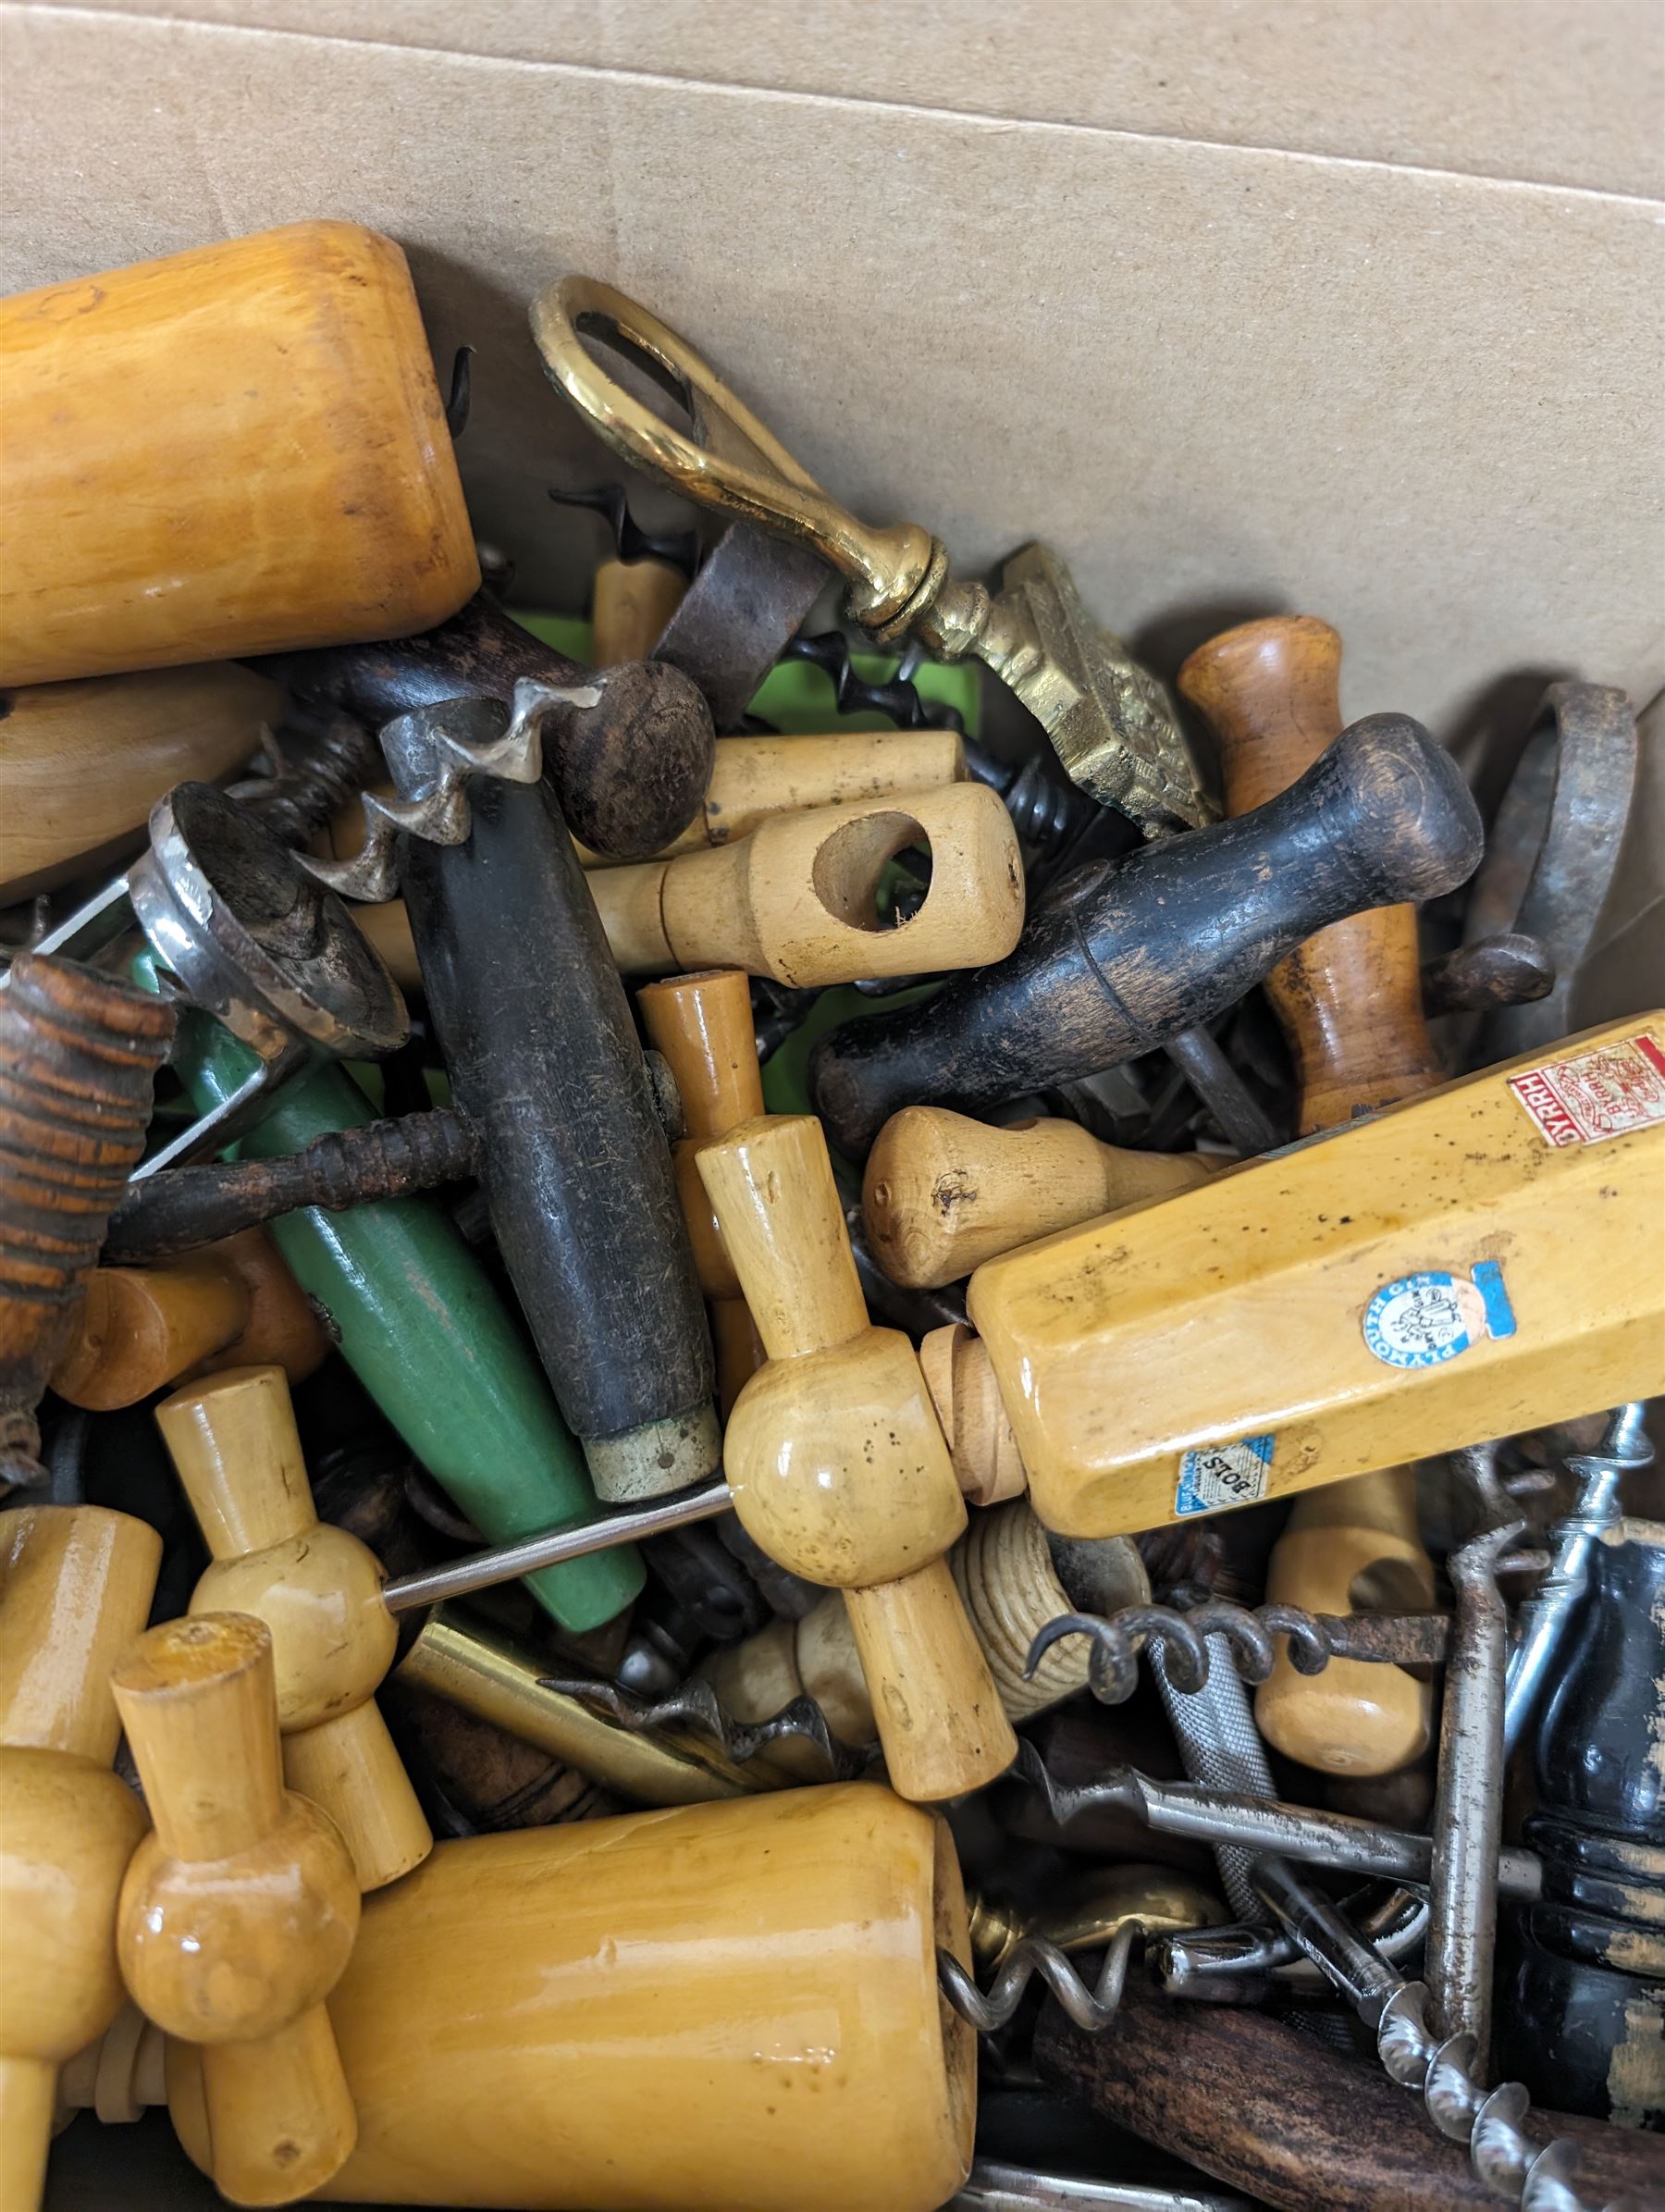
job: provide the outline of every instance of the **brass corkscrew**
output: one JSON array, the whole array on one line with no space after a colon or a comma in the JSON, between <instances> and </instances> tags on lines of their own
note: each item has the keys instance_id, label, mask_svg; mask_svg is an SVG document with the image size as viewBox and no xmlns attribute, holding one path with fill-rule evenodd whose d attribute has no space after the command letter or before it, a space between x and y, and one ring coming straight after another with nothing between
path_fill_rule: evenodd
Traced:
<instances>
[{"instance_id":1,"label":"brass corkscrew","mask_svg":"<svg viewBox=\"0 0 1665 2212\"><path fill-rule=\"evenodd\" d=\"M848 583L845 614L880 644L894 644L910 635L942 661L975 655L1010 687L1045 730L1072 780L1100 804L1119 809L1151 834L1204 824L1215 817L1166 691L1086 610L1065 562L1042 544L1028 544L1005 563L999 593L952 577L944 543L919 524L868 526L817 484L690 345L640 304L598 280L573 275L547 288L531 306L531 327L548 375L616 453L697 503L810 546ZM687 438L619 385L586 350L588 336L631 358L686 411L695 433Z\"/></svg>"}]
</instances>

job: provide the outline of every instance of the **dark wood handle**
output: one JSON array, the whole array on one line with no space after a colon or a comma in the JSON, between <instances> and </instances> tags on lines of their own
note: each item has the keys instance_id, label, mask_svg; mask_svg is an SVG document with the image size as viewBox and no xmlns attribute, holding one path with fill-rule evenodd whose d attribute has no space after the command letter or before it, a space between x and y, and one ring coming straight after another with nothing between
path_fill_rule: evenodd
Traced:
<instances>
[{"instance_id":1,"label":"dark wood handle","mask_svg":"<svg viewBox=\"0 0 1665 2212\"><path fill-rule=\"evenodd\" d=\"M582 871L546 786L524 788L482 776L471 785L472 834L455 847L407 839L403 884L435 1029L451 1075L455 1102L479 1133L481 1170L495 1236L564 1416L582 1440L598 1439L698 1409L712 1395L712 1361L692 1255L635 1024Z\"/></svg>"},{"instance_id":2,"label":"dark wood handle","mask_svg":"<svg viewBox=\"0 0 1665 2212\"><path fill-rule=\"evenodd\" d=\"M1094 2037L1080 2033L1049 1999L1040 2020L1033 2057L1042 2079L1106 2119L1285 2212L1456 2212L1464 2207L1497 2209L1499 2197L1476 2176L1463 2150L1437 2134L1416 2101L1370 2061L1335 2055L1311 2037L1253 2011L1171 2000L1134 1984L1108 2032ZM1658 2137L1557 2113L1536 2114L1534 2132L1570 2135L1580 2146L1579 2187L1594 2204L1658 2183Z\"/></svg>"},{"instance_id":3,"label":"dark wood handle","mask_svg":"<svg viewBox=\"0 0 1665 2212\"><path fill-rule=\"evenodd\" d=\"M1350 918L1319 932L1271 971L1264 984L1294 1051L1300 1082L1300 1129L1308 1134L1432 1087L1443 1079L1422 1006L1415 908L1400 903ZM1266 619L1227 631L1197 649L1179 671L1178 688L1207 722L1218 743L1227 812L1239 817L1264 804L1300 778L1334 740L1341 726L1338 693L1342 641L1329 625L1311 617Z\"/></svg>"},{"instance_id":4,"label":"dark wood handle","mask_svg":"<svg viewBox=\"0 0 1665 2212\"><path fill-rule=\"evenodd\" d=\"M658 662L632 662L607 671L600 706L550 716L545 727L545 772L570 831L591 850L616 860L646 859L673 842L701 809L716 758L710 712L695 685L678 670ZM306 698L336 706L375 725L411 711L464 696L487 696L510 704L516 683L523 677L561 686L594 682L596 675L538 640L482 593L438 627L409 638L278 656L255 664Z\"/></svg>"},{"instance_id":5,"label":"dark wood handle","mask_svg":"<svg viewBox=\"0 0 1665 2212\"><path fill-rule=\"evenodd\" d=\"M1455 761L1415 722L1384 714L1353 724L1291 786L1249 815L1158 843L1066 879L1032 913L1017 949L1005 961L953 982L925 1005L849 1024L821 1042L811 1063L811 1095L839 1149L859 1157L890 1114L911 1103L978 1107L1083 1076L1153 1049L1178 1032L1225 1010L1314 932L1364 910L1454 889L1476 866L1484 842L1478 812Z\"/></svg>"}]
</instances>

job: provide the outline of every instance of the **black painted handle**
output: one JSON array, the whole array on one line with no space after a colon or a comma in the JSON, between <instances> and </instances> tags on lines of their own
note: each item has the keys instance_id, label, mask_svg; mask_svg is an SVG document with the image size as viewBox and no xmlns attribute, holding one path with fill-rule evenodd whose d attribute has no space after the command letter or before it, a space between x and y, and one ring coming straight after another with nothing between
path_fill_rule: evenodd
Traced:
<instances>
[{"instance_id":1,"label":"black painted handle","mask_svg":"<svg viewBox=\"0 0 1665 2212\"><path fill-rule=\"evenodd\" d=\"M648 858L672 843L702 806L714 764L714 730L709 710L695 684L679 670L658 662L633 662L603 672L586 670L533 636L483 593L438 628L408 638L276 656L252 663L304 698L341 709L376 726L405 712L464 696L489 696L510 705L516 682L525 678L562 686L602 683L600 704L551 714L543 726L546 774L572 834L595 851L620 861Z\"/></svg>"},{"instance_id":2,"label":"black painted handle","mask_svg":"<svg viewBox=\"0 0 1665 2212\"><path fill-rule=\"evenodd\" d=\"M810 1061L810 1095L836 1148L858 1158L889 1116L906 1105L927 1102L974 1108L1083 1077L1144 1053L1236 1002L1301 941L1326 925L1375 907L1437 896L1463 882L1478 863L1484 840L1479 816L1455 761L1418 724L1402 715L1375 715L1350 726L1291 787L1252 813L1159 843L1065 879L1031 915L1017 948L1005 961L959 979L920 1007L849 1023L823 1040Z\"/></svg>"}]
</instances>

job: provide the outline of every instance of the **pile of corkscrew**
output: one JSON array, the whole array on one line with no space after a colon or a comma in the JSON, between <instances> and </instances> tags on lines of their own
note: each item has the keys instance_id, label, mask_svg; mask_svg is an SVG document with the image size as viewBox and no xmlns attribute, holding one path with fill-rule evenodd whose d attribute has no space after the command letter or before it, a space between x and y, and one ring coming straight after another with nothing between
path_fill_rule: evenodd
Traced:
<instances>
[{"instance_id":1,"label":"pile of corkscrew","mask_svg":"<svg viewBox=\"0 0 1665 2212\"><path fill-rule=\"evenodd\" d=\"M1665 1550L1646 1402L1665 1390L1665 1013L1586 1021L1587 969L1637 773L1630 702L1594 681L1551 685L1489 830L1449 753L1401 711L1341 723L1339 637L1313 616L1248 622L1151 671L1096 618L1057 552L1026 544L986 588L917 525L868 527L817 485L682 338L608 286L568 278L532 303L531 338L554 389L595 430L591 487L555 486L536 558L587 576L582 610L528 609L463 501L468 359L443 400L402 255L371 231L311 222L0 303L1 532L0 947L0 2206L117 2203L116 2174L156 2162L169 2199L697 2212L936 2212L937 2206L1643 2207L1665 2184Z\"/></svg>"}]
</instances>

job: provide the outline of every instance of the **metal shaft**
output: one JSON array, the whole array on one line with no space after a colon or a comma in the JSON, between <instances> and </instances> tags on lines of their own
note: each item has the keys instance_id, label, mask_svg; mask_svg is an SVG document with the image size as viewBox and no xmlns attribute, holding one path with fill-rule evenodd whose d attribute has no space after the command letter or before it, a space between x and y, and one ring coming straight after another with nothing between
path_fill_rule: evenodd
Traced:
<instances>
[{"instance_id":1,"label":"metal shaft","mask_svg":"<svg viewBox=\"0 0 1665 2212\"><path fill-rule=\"evenodd\" d=\"M1123 1770L1132 1787L1113 1793L1140 1813L1154 1831L1208 1842L1240 1859L1269 1851L1291 1860L1416 1884L1428 1884L1435 1865L1434 1837L1386 1827L1370 1821L1243 1792L1161 1783L1131 1770ZM1514 1900L1532 1900L1541 1895L1541 1867L1533 1852L1512 1847L1495 1851L1498 1890ZM1258 1919L1251 1905L1244 1917Z\"/></svg>"},{"instance_id":2,"label":"metal shaft","mask_svg":"<svg viewBox=\"0 0 1665 2212\"><path fill-rule=\"evenodd\" d=\"M1619 1488L1623 1472L1650 1464L1654 1453L1644 1427L1645 1405L1634 1401L1614 1410L1597 1452L1568 1457L1567 1465L1583 1478L1576 1510L1551 1531L1554 1547L1548 1570L1519 1610L1517 1637L1508 1660L1504 1698L1503 1742L1505 1759L1512 1754L1546 1686L1554 1659L1585 1588L1592 1546L1621 1516Z\"/></svg>"},{"instance_id":3,"label":"metal shaft","mask_svg":"<svg viewBox=\"0 0 1665 2212\"><path fill-rule=\"evenodd\" d=\"M1437 2024L1445 2037L1472 2036L1471 2066L1479 2079L1486 2073L1498 1895L1498 1857L1501 1835L1503 1752L1503 1687L1508 1650L1508 1615L1497 1581L1497 1560L1525 1526L1518 1521L1474 1538L1447 1560L1456 1604L1442 1708L1433 1836L1432 1900L1425 1970Z\"/></svg>"},{"instance_id":4,"label":"metal shaft","mask_svg":"<svg viewBox=\"0 0 1665 2212\"><path fill-rule=\"evenodd\" d=\"M1046 2174L978 2157L964 2188L952 2201L946 2212L1251 2212L1251 2201L1230 2191L1170 2187L1129 2182L1113 2182Z\"/></svg>"},{"instance_id":5,"label":"metal shaft","mask_svg":"<svg viewBox=\"0 0 1665 2212\"><path fill-rule=\"evenodd\" d=\"M382 1594L389 1610L398 1613L468 1594L554 1565L705 1520L732 1510L733 1501L725 1480L718 1479L644 1506L623 1508L544 1535L472 1554L444 1566L419 1571L389 1581Z\"/></svg>"}]
</instances>

